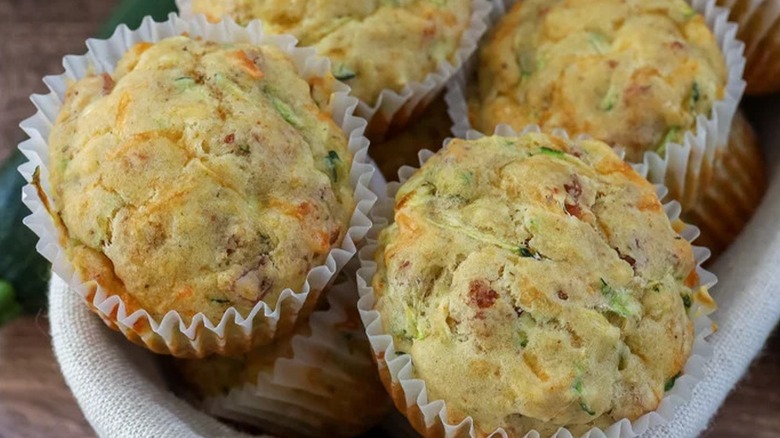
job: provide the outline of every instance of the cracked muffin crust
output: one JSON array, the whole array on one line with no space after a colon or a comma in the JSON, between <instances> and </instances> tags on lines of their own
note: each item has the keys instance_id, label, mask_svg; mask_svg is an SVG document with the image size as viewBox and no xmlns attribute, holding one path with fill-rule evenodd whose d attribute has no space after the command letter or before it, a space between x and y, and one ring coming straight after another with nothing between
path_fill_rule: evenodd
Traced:
<instances>
[{"instance_id":1,"label":"cracked muffin crust","mask_svg":"<svg viewBox=\"0 0 780 438\"><path fill-rule=\"evenodd\" d=\"M385 332L392 336L397 353L411 355L415 377L425 381L429 400L444 400L450 425L472 416L478 437L502 427L514 437L535 429L546 435L565 425L575 434L625 418L634 419L654 409L682 371L692 348L693 325L689 310L694 299L708 300L706 288L700 286L691 244L680 237L666 215L654 189L604 143L593 140L569 140L546 134L527 134L518 138L488 137L473 141L455 140L431 159L401 187L396 197L395 222L381 233L375 259L378 266L372 284Z\"/></svg>"},{"instance_id":2,"label":"cracked muffin crust","mask_svg":"<svg viewBox=\"0 0 780 438\"><path fill-rule=\"evenodd\" d=\"M215 324L231 306L245 317L261 299L273 309L282 290L301 288L310 269L324 262L330 249L342 243L354 206L349 176L352 158L345 135L312 95L329 95L320 90L328 79L310 84L299 76L291 60L277 48L244 44L222 45L181 36L166 39L156 44L138 44L123 57L113 75L91 75L71 85L49 140L53 211L67 255L84 281L94 280L110 295L119 295L132 312L141 308L157 319L174 310L187 322L200 311Z\"/></svg>"},{"instance_id":3,"label":"cracked muffin crust","mask_svg":"<svg viewBox=\"0 0 780 438\"><path fill-rule=\"evenodd\" d=\"M634 162L641 161L645 151L655 151L663 156L668 142L681 143L686 132L695 129L697 115L709 116L713 104L724 97L727 75L724 57L704 19L684 0L526 0L517 3L498 24L481 50L478 71L478 87L472 87L469 112L472 126L483 132L492 132L497 124L506 123L519 130L530 124L538 124L545 129L564 128L572 135L584 133L626 150L626 158Z\"/></svg>"},{"instance_id":4,"label":"cracked muffin crust","mask_svg":"<svg viewBox=\"0 0 780 438\"><path fill-rule=\"evenodd\" d=\"M370 105L374 105L382 89L391 89L399 93L408 83L421 81L444 61L452 61L460 44L461 38L469 25L472 9L472 0L309 0L303 1L273 0L192 0L192 8L195 13L205 14L211 21L217 21L226 14L243 25L254 19L262 19L265 32L294 34L302 46L313 46L319 54L331 58L334 76L350 85L354 95Z\"/></svg>"}]
</instances>

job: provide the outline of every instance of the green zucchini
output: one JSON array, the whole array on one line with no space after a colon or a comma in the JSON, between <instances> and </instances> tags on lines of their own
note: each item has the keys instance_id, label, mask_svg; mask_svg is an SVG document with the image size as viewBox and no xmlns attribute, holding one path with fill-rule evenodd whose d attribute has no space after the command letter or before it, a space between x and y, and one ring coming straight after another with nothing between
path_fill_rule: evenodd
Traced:
<instances>
[{"instance_id":1,"label":"green zucchini","mask_svg":"<svg viewBox=\"0 0 780 438\"><path fill-rule=\"evenodd\" d=\"M2 325L18 316L22 313L22 308L16 299L14 290L10 283L0 280L0 325Z\"/></svg>"},{"instance_id":2,"label":"green zucchini","mask_svg":"<svg viewBox=\"0 0 780 438\"><path fill-rule=\"evenodd\" d=\"M17 149L0 169L0 280L8 283L10 287L4 290L3 297L0 301L0 319L9 312L13 314L16 303L27 313L34 313L47 306L47 286L50 275L50 265L36 250L37 236L22 223L23 218L29 215L30 211L21 201L21 189L26 183L16 168L28 160ZM15 294L15 300L8 298Z\"/></svg>"},{"instance_id":3,"label":"green zucchini","mask_svg":"<svg viewBox=\"0 0 780 438\"><path fill-rule=\"evenodd\" d=\"M150 15L157 21L165 21L169 13L178 11L175 5L175 0L123 0L117 7L109 19L100 30L99 35L100 38L108 38L113 34L117 26L121 24L125 24L133 30L139 27L144 17Z\"/></svg>"}]
</instances>

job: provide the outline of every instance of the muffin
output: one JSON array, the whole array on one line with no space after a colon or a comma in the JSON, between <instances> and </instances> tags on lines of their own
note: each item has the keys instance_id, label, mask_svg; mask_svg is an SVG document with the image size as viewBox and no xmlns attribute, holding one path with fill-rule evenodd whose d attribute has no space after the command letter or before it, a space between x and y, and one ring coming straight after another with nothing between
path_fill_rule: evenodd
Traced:
<instances>
[{"instance_id":1,"label":"muffin","mask_svg":"<svg viewBox=\"0 0 780 438\"><path fill-rule=\"evenodd\" d=\"M381 139L390 127L399 128L407 122L413 112L419 113L438 92L452 73L476 50L476 44L486 27L484 22L490 10L490 4L484 0L413 0L360 2L349 0L320 0L304 2L292 2L283 0L187 0L179 3L184 16L189 15L186 11L204 15L213 22L227 15L240 23L247 23L254 19L262 20L265 31L272 33L289 33L295 36L303 46L313 46L319 54L331 58L333 74L352 88L353 94L366 104L361 115L371 120L369 131L375 139ZM412 107L396 113L389 107L377 114L378 120L372 120L377 108L388 105L396 107L406 101ZM423 84L425 97L409 87L413 84ZM383 95L383 91L392 91L395 96ZM428 77L437 72L441 77Z\"/></svg>"},{"instance_id":2,"label":"muffin","mask_svg":"<svg viewBox=\"0 0 780 438\"><path fill-rule=\"evenodd\" d=\"M694 338L694 317L698 303L712 305L705 286L701 286L691 245L677 233L683 224L669 221L654 189L604 143L594 140L569 140L553 135L530 133L517 137L487 137L476 140L453 140L400 187L395 199L395 223L382 231L374 258L377 267L372 282L374 300L364 297L379 319L364 316L372 341L385 344L383 333L393 341L389 348L378 353L382 378L391 389L397 406L425 436L444 436L444 426L472 428L471 436L485 436L500 428L511 436L522 436L534 429L547 436L564 426L577 436L594 427L604 428L624 418L632 421L657 408L666 391L672 390L690 355ZM422 382L416 391L427 394L428 406L409 393L414 378ZM398 355L412 359L399 375ZM430 421L432 413L447 410L442 420ZM393 359L393 366L380 363Z\"/></svg>"},{"instance_id":3,"label":"muffin","mask_svg":"<svg viewBox=\"0 0 780 438\"><path fill-rule=\"evenodd\" d=\"M435 151L439 149L446 138L451 136L450 130L452 122L447 112L447 106L442 94L426 110L421 116L412 122L408 126L393 133L386 139L381 142L372 144L369 149L369 153L376 162L385 178L389 180L397 179L398 170L405 165L415 166L419 163L417 154L424 149Z\"/></svg>"},{"instance_id":4,"label":"muffin","mask_svg":"<svg viewBox=\"0 0 780 438\"><path fill-rule=\"evenodd\" d=\"M697 116L709 117L715 103L724 98L728 75L723 55L704 18L684 0L598 0L526 0L515 4L494 29L479 54L478 87L470 87L469 112L472 126L483 132L492 132L497 124L506 123L519 130L530 124L538 124L544 129L562 128L573 134L586 133L624 151L627 160L640 163L646 151L654 151L663 157L668 143L682 144L685 134L696 130Z\"/></svg>"},{"instance_id":5,"label":"muffin","mask_svg":"<svg viewBox=\"0 0 780 438\"><path fill-rule=\"evenodd\" d=\"M203 409L215 416L240 423L261 427L264 431L284 436L306 436L310 437L357 436L378 423L391 406L382 386L371 358L369 347L356 306L357 296L354 280L347 280L345 275L339 283L327 292L327 304L313 314L308 322L298 326L292 334L268 346L260 347L241 357L231 358L214 356L206 359L177 361L177 367L183 379L203 401Z\"/></svg>"},{"instance_id":6,"label":"muffin","mask_svg":"<svg viewBox=\"0 0 780 438\"><path fill-rule=\"evenodd\" d=\"M745 43L745 55L747 62L745 70L745 79L747 83L746 93L752 95L773 93L780 91L780 26L780 3L776 0L717 0L717 4L730 10L729 19L736 22L739 26L737 37Z\"/></svg>"},{"instance_id":7,"label":"muffin","mask_svg":"<svg viewBox=\"0 0 780 438\"><path fill-rule=\"evenodd\" d=\"M682 210L682 219L697 226L701 231L701 236L696 240L696 244L709 248L716 258L742 231L760 204L767 184L763 158L755 135L749 123L742 113L738 112L733 123L727 148L716 160L710 183L704 187L703 193L696 203Z\"/></svg>"},{"instance_id":8,"label":"muffin","mask_svg":"<svg viewBox=\"0 0 780 438\"><path fill-rule=\"evenodd\" d=\"M331 117L326 102L317 102L313 96L329 95L327 78L308 81L299 76L289 55L272 45L222 44L179 36L133 46L120 60L113 74L88 75L69 86L56 122L48 138L51 193L50 211L59 229L61 245L81 280L124 302L127 315L141 310L158 322L174 311L186 326L203 318L216 327L230 309L229 318L254 318L263 308L280 311L287 317L298 310L281 308L282 291L303 289L310 271L323 263L345 237L355 206L350 178L353 157L344 133ZM217 350L228 355L252 347L244 342L240 345L206 345L194 352L192 344L173 354L201 356ZM249 332L255 343L270 342L274 333ZM320 291L312 291L302 312L310 311ZM276 328L286 329L287 320Z\"/></svg>"}]
</instances>

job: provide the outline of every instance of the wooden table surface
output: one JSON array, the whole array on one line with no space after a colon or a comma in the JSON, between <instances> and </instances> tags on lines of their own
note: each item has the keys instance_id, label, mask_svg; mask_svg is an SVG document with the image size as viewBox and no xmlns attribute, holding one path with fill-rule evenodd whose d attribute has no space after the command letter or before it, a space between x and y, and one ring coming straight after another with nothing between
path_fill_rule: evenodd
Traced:
<instances>
[{"instance_id":1,"label":"wooden table surface","mask_svg":"<svg viewBox=\"0 0 780 438\"><path fill-rule=\"evenodd\" d=\"M116 4L116 0L0 0L0 161L14 148L22 134L17 124L34 111L27 98L32 93L46 90L40 80L43 75L61 72L61 56L70 53L81 53L85 50L84 39L94 34ZM65 384L51 349L48 321L45 314L16 320L0 329L0 438L33 437L88 437L94 435ZM780 438L780 332L776 332L767 345L764 354L754 363L746 377L729 397L705 437L710 438Z\"/></svg>"}]
</instances>

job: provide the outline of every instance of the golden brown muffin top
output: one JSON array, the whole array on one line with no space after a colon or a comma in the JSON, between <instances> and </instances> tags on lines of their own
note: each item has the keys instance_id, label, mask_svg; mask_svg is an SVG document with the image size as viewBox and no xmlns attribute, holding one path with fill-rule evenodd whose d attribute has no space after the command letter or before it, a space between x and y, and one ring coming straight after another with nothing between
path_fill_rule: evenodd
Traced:
<instances>
[{"instance_id":1,"label":"golden brown muffin top","mask_svg":"<svg viewBox=\"0 0 780 438\"><path fill-rule=\"evenodd\" d=\"M693 326L689 311L692 299L707 292L699 283L691 245L676 233L657 197L654 187L623 162L605 143L593 140L570 140L542 134L527 134L518 138L490 137L472 141L453 140L401 187L396 197L395 223L382 232L375 257L379 268L372 282L385 331L392 335L396 351L411 354L416 376L426 382L429 400L445 400L452 425L471 415L478 432L488 434L500 426L520 437L533 427L545 434L565 425L575 432L609 424L621 418L635 419L657 407L667 387L682 370L692 348Z\"/></svg>"},{"instance_id":2,"label":"golden brown muffin top","mask_svg":"<svg viewBox=\"0 0 780 438\"><path fill-rule=\"evenodd\" d=\"M230 306L246 316L259 300L274 308L282 289L302 287L309 269L324 262L330 249L342 243L354 205L349 177L352 158L344 133L311 96L325 81L309 83L300 77L290 59L276 47L241 44L224 45L182 37L167 38L156 44L139 43L123 56L114 74L91 75L71 85L49 140L54 211L61 219L62 242L69 257L84 281L95 280L111 295L119 295L132 311L142 308L158 319L170 311L178 311L186 322L200 311L215 324Z\"/></svg>"},{"instance_id":3,"label":"golden brown muffin top","mask_svg":"<svg viewBox=\"0 0 780 438\"><path fill-rule=\"evenodd\" d=\"M713 104L723 98L727 75L724 58L703 17L682 0L524 0L517 3L499 23L480 52L479 83L470 101L470 117L474 126L484 132L492 132L496 124L507 123L519 130L530 124L540 124L544 129L563 128L572 134L585 133L625 149L629 160L640 162L645 151L657 151L663 156L667 142L681 143L685 133L695 129L697 115L709 117Z\"/></svg>"},{"instance_id":4,"label":"golden brown muffin top","mask_svg":"<svg viewBox=\"0 0 780 438\"><path fill-rule=\"evenodd\" d=\"M243 25L254 19L262 19L265 30L272 33L291 33L299 39L301 45L315 47L318 53L331 59L334 75L351 86L354 95L372 106L384 88L399 92L409 83L422 81L430 73L434 73L442 61L453 61L463 35L470 23L472 0L311 0L301 1L279 0L194 0L192 4L194 12L204 14L214 22L227 15Z\"/></svg>"}]
</instances>

